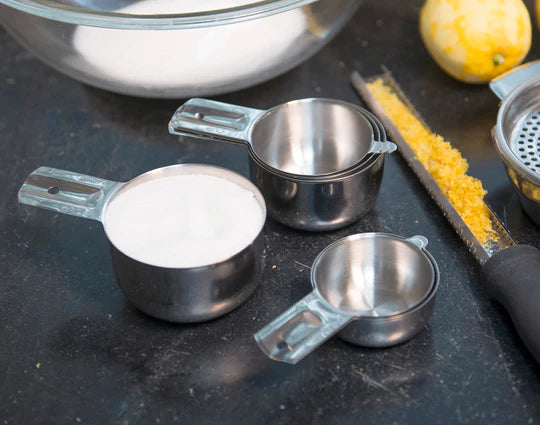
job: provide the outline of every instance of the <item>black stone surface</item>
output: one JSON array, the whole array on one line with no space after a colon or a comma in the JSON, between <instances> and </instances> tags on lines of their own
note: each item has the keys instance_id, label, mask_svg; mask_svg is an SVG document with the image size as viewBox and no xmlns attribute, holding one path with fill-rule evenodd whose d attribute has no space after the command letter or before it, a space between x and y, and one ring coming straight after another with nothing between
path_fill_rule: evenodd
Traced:
<instances>
[{"instance_id":1,"label":"black stone surface","mask_svg":"<svg viewBox=\"0 0 540 425\"><path fill-rule=\"evenodd\" d=\"M42 164L121 181L157 167L182 162L202 162L222 165L247 174L247 155L240 147L192 140L181 144L167 132L167 122L180 101L147 100L116 95L85 86L49 69L16 44L6 33L0 30L0 241L0 424L243 424L531 424L540 422L540 370L517 337L504 310L484 298L478 283L479 267L397 153L389 157L378 203L368 216L346 229L321 235L292 231L269 220L266 226L267 264L261 285L250 300L234 312L216 321L195 325L171 325L144 316L125 301L114 281L105 236L98 223L17 205L15 194L29 172ZM430 125L455 143L471 161L471 173L482 178L489 192L488 199L519 242L540 246L540 232L522 212L491 145L489 130L495 122L498 102L486 86L463 85L446 76L427 56L417 32L417 16L421 1L407 2L367 0L343 32L311 60L271 82L219 98L224 101L264 108L295 98L322 96L360 102L347 80L353 68L368 76L379 72L381 63L387 65ZM439 264L442 282L430 324L412 340L391 349L364 349L333 338L295 367L265 359L253 341L252 334L309 291L309 266L321 248L343 236L363 231L384 231L404 235L423 234L430 240L429 249ZM535 26L531 59L540 56L539 31Z\"/></svg>"}]
</instances>

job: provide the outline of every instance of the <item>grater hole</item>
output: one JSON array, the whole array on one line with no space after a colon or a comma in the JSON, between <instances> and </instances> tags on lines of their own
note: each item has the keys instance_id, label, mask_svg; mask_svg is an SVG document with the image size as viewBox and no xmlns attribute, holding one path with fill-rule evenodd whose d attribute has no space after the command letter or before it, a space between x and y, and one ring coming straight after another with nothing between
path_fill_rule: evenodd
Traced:
<instances>
[{"instance_id":1,"label":"grater hole","mask_svg":"<svg viewBox=\"0 0 540 425\"><path fill-rule=\"evenodd\" d=\"M524 162L525 165L529 166L532 164L528 161Z\"/></svg>"},{"instance_id":2,"label":"grater hole","mask_svg":"<svg viewBox=\"0 0 540 425\"><path fill-rule=\"evenodd\" d=\"M533 142L533 139L530 138L526 140L528 140L528 142Z\"/></svg>"},{"instance_id":3,"label":"grater hole","mask_svg":"<svg viewBox=\"0 0 540 425\"><path fill-rule=\"evenodd\" d=\"M519 148L519 151L523 152L526 150L523 148Z\"/></svg>"},{"instance_id":4,"label":"grater hole","mask_svg":"<svg viewBox=\"0 0 540 425\"><path fill-rule=\"evenodd\" d=\"M523 138L526 136L524 134L520 134L520 137Z\"/></svg>"},{"instance_id":5,"label":"grater hole","mask_svg":"<svg viewBox=\"0 0 540 425\"><path fill-rule=\"evenodd\" d=\"M527 121L526 123L527 125L531 125L534 124L530 121Z\"/></svg>"},{"instance_id":6,"label":"grater hole","mask_svg":"<svg viewBox=\"0 0 540 425\"><path fill-rule=\"evenodd\" d=\"M529 128L525 127L521 130L526 131L528 131L528 129Z\"/></svg>"},{"instance_id":7,"label":"grater hole","mask_svg":"<svg viewBox=\"0 0 540 425\"><path fill-rule=\"evenodd\" d=\"M527 157L527 155L521 155L522 160L523 159L526 159Z\"/></svg>"}]
</instances>

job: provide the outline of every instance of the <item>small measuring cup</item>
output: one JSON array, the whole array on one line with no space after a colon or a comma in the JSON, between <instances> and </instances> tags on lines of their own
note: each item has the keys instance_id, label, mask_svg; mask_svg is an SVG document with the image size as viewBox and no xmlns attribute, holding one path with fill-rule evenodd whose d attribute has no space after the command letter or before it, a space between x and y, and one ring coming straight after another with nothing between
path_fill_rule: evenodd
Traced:
<instances>
[{"instance_id":1,"label":"small measuring cup","mask_svg":"<svg viewBox=\"0 0 540 425\"><path fill-rule=\"evenodd\" d=\"M336 333L345 340L354 344L371 347L384 347L394 345L409 339L423 328L431 314L439 281L439 271L436 263L426 249L428 239L418 235L407 239L396 235L381 233L362 233L341 239L328 246L316 257L311 270L311 282L313 291L255 334L254 338L263 352L272 359L295 364Z\"/></svg>"},{"instance_id":2,"label":"small measuring cup","mask_svg":"<svg viewBox=\"0 0 540 425\"><path fill-rule=\"evenodd\" d=\"M355 105L339 100L320 98L314 98L295 100L276 106L268 110L261 110L204 99L193 98L188 101L175 112L169 124L169 133L212 138L247 145L250 155L265 166L284 173L304 178L326 177L344 172L359 165L369 154L381 154L395 151L396 145L385 140L376 140L370 123Z\"/></svg>"},{"instance_id":3,"label":"small measuring cup","mask_svg":"<svg viewBox=\"0 0 540 425\"><path fill-rule=\"evenodd\" d=\"M257 288L262 270L264 241L262 224L254 240L239 252L220 262L203 266L178 268L157 266L137 260L125 254L109 240L112 263L117 283L126 297L139 309L150 316L173 322L201 322L221 316L241 305ZM252 192L266 216L266 208L263 196L251 182L237 173L220 167L197 164L179 164L153 170L138 176L126 183L106 180L73 172L46 167L40 167L29 175L19 191L18 198L20 203L102 222L106 236L108 231L106 209L117 195L147 181L181 175L202 174L224 178Z\"/></svg>"},{"instance_id":4,"label":"small measuring cup","mask_svg":"<svg viewBox=\"0 0 540 425\"><path fill-rule=\"evenodd\" d=\"M346 226L361 218L372 209L377 197L384 169L384 153L369 153L372 146L383 146L386 153L394 151L396 146L387 140L384 132L369 112L355 105L340 101L325 99L306 99L290 102L265 111L237 106L201 99L192 99L178 109L169 123L169 131L173 134L215 138L245 144L249 147L249 159L250 177L263 194L267 203L269 215L278 222L297 229L312 231L328 231ZM321 161L335 169L343 168L347 159L361 158L350 167L334 173L317 175L295 174L290 171L310 172L319 167ZM286 143L288 148L278 147L279 143ZM261 159L262 154L270 164ZM286 168L288 173L277 168ZM283 154L289 152L290 158Z\"/></svg>"}]
</instances>

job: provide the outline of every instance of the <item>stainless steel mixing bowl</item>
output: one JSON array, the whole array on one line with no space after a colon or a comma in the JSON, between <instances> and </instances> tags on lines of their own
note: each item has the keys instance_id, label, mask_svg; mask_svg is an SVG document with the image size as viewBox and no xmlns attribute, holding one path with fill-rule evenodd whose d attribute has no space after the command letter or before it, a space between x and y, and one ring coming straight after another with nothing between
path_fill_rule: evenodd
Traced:
<instances>
[{"instance_id":1,"label":"stainless steel mixing bowl","mask_svg":"<svg viewBox=\"0 0 540 425\"><path fill-rule=\"evenodd\" d=\"M315 53L341 29L353 14L361 0L282 0L251 2L247 0L178 1L174 0L112 0L104 3L87 0L0 0L0 22L17 41L50 66L76 79L91 85L115 92L146 97L181 98L229 92L265 81L292 68Z\"/></svg>"}]
</instances>

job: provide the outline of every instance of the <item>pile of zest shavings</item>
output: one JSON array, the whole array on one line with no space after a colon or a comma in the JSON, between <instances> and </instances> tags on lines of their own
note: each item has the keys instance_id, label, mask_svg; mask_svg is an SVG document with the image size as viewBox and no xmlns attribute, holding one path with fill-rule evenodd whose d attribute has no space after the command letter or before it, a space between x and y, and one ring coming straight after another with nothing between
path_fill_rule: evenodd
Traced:
<instances>
[{"instance_id":1,"label":"pile of zest shavings","mask_svg":"<svg viewBox=\"0 0 540 425\"><path fill-rule=\"evenodd\" d=\"M484 201L484 197L487 192L482 186L481 181L467 174L468 166L466 159L462 157L459 151L453 147L439 135L432 133L400 99L398 95L385 83L381 77L366 85L393 122L416 156L433 178L467 226L483 246L497 239L496 233L493 229L490 217L490 213Z\"/></svg>"}]
</instances>

